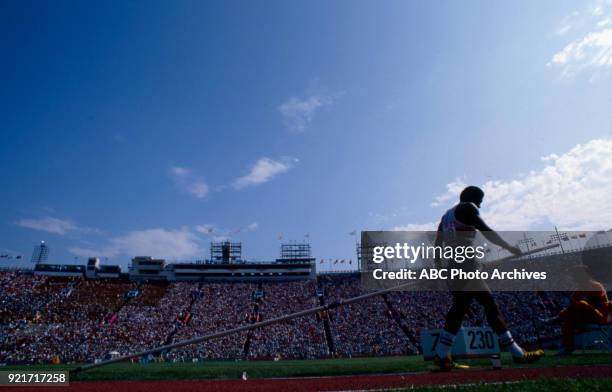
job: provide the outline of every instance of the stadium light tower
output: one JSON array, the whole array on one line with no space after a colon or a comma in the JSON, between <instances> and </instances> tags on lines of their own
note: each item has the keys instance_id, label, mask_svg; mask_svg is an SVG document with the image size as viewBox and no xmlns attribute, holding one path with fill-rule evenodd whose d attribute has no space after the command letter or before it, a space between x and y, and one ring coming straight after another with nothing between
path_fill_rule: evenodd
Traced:
<instances>
[{"instance_id":1,"label":"stadium light tower","mask_svg":"<svg viewBox=\"0 0 612 392\"><path fill-rule=\"evenodd\" d=\"M558 242L561 248L562 254L566 253L565 252L561 240L562 239L557 228L557 226L554 226L556 234L555 233L554 237ZM564 234L566 235L565 232Z\"/></svg>"},{"instance_id":2,"label":"stadium light tower","mask_svg":"<svg viewBox=\"0 0 612 392\"><path fill-rule=\"evenodd\" d=\"M45 241L41 241L40 245L35 246L33 252L31 260L31 262L38 264L41 263L45 263L48 259L49 252L49 248L46 244Z\"/></svg>"}]
</instances>

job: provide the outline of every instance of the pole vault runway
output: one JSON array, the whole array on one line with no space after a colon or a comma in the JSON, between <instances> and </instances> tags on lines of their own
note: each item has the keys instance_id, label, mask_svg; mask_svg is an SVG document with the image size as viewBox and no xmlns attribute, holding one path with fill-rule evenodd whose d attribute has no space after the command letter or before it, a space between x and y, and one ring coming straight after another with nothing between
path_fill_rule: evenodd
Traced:
<instances>
[{"instance_id":1,"label":"pole vault runway","mask_svg":"<svg viewBox=\"0 0 612 392\"><path fill-rule=\"evenodd\" d=\"M612 378L612 365L592 365L588 366L574 366L551 368L509 368L501 370L478 370L443 373L433 373L429 372L380 375L341 376L294 378L234 380L159 380L137 381L106 381L74 382L68 387L43 387L44 392L67 391L100 392L116 391L121 392L182 391L221 391L244 392L248 391L265 392L297 391L301 392L322 391L372 390L394 388L409 388L413 386L434 386L513 382L541 379L560 378ZM2 388L2 390L29 391L41 391L41 387L18 387L14 388Z\"/></svg>"}]
</instances>

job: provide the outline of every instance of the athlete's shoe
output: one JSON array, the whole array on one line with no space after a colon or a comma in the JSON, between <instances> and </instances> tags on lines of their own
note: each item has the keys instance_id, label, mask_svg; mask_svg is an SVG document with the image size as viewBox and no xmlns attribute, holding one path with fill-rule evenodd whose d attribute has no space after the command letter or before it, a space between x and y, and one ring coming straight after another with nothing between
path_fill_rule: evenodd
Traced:
<instances>
[{"instance_id":1,"label":"athlete's shoe","mask_svg":"<svg viewBox=\"0 0 612 392\"><path fill-rule=\"evenodd\" d=\"M514 364L515 363L520 364L524 364L531 363L535 362L542 358L545 354L543 350L539 349L538 350L532 351L528 351L524 352L523 356L519 357L513 357Z\"/></svg>"},{"instance_id":2,"label":"athlete's shoe","mask_svg":"<svg viewBox=\"0 0 612 392\"><path fill-rule=\"evenodd\" d=\"M449 356L445 358L440 358L440 357L436 355L434 359L434 365L439 367L440 371L448 372L454 369L467 369L471 368L468 365L462 364L456 362Z\"/></svg>"}]
</instances>

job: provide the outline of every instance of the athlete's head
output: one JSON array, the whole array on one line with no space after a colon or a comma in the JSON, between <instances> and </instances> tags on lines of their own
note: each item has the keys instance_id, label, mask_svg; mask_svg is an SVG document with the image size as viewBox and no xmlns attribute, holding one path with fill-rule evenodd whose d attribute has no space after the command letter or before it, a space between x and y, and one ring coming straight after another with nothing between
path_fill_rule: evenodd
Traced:
<instances>
[{"instance_id":1,"label":"athlete's head","mask_svg":"<svg viewBox=\"0 0 612 392\"><path fill-rule=\"evenodd\" d=\"M478 187L474 186L468 186L461 192L460 197L460 202L469 202L473 203L480 208L482 202L484 197L484 191Z\"/></svg>"}]
</instances>

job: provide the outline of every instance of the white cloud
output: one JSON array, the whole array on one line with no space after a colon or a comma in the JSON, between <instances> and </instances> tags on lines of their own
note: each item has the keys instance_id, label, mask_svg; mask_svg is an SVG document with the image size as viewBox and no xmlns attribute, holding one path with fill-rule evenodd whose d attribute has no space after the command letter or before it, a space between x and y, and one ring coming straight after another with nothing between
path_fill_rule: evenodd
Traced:
<instances>
[{"instance_id":1,"label":"white cloud","mask_svg":"<svg viewBox=\"0 0 612 392\"><path fill-rule=\"evenodd\" d=\"M557 35L564 35L574 28L577 23L579 23L578 19L580 15L581 14L577 11L576 11L571 14L565 17L560 24L556 31Z\"/></svg>"},{"instance_id":2,"label":"white cloud","mask_svg":"<svg viewBox=\"0 0 612 392\"><path fill-rule=\"evenodd\" d=\"M207 183L201 178L194 175L191 169L188 168L175 166L171 168L171 175L175 183L183 190L200 199L204 198L209 194L210 189Z\"/></svg>"},{"instance_id":3,"label":"white cloud","mask_svg":"<svg viewBox=\"0 0 612 392\"><path fill-rule=\"evenodd\" d=\"M592 15L596 17L599 16L603 15L604 12L604 8L600 3L593 8Z\"/></svg>"},{"instance_id":4,"label":"white cloud","mask_svg":"<svg viewBox=\"0 0 612 392\"><path fill-rule=\"evenodd\" d=\"M597 24L597 27L601 28L609 26L612 26L612 17L610 18L608 18L600 20Z\"/></svg>"},{"instance_id":5,"label":"white cloud","mask_svg":"<svg viewBox=\"0 0 612 392\"><path fill-rule=\"evenodd\" d=\"M202 234L207 235L211 235L214 231L215 233L215 226L211 224L205 224L203 225L197 225L195 228L196 231Z\"/></svg>"},{"instance_id":6,"label":"white cloud","mask_svg":"<svg viewBox=\"0 0 612 392\"><path fill-rule=\"evenodd\" d=\"M209 187L208 186L205 182L198 180L194 181L196 182L191 183L187 190L196 197L199 198L203 198L207 195L209 191Z\"/></svg>"},{"instance_id":7,"label":"white cloud","mask_svg":"<svg viewBox=\"0 0 612 392\"><path fill-rule=\"evenodd\" d=\"M249 224L247 227L248 230L253 231L257 229L258 227L258 223L256 222L252 222L254 223Z\"/></svg>"},{"instance_id":8,"label":"white cloud","mask_svg":"<svg viewBox=\"0 0 612 392\"><path fill-rule=\"evenodd\" d=\"M94 233L101 233L98 229L83 227L81 227L69 220L50 217L38 219L22 219L16 222L16 224L23 227L60 235L64 235L69 232Z\"/></svg>"},{"instance_id":9,"label":"white cloud","mask_svg":"<svg viewBox=\"0 0 612 392\"><path fill-rule=\"evenodd\" d=\"M283 122L288 129L295 132L302 132L309 127L312 122L315 112L321 107L333 104L335 99L331 96L321 95L312 95L306 98L300 98L292 97L277 107L277 109L283 118Z\"/></svg>"},{"instance_id":10,"label":"white cloud","mask_svg":"<svg viewBox=\"0 0 612 392\"><path fill-rule=\"evenodd\" d=\"M608 229L612 224L612 161L612 139L595 139L583 145L577 145L567 152L560 155L552 154L542 159L546 166L523 177L507 181L490 181L484 184L483 188L486 194L483 204L482 216L497 230L550 229L553 224L565 230L593 230ZM449 206L456 201L464 184L455 181L448 185L446 193L435 198L436 202L440 201L452 201Z\"/></svg>"},{"instance_id":11,"label":"white cloud","mask_svg":"<svg viewBox=\"0 0 612 392\"><path fill-rule=\"evenodd\" d=\"M551 62L556 65L572 65L572 68L566 66L565 73L573 72L591 66L612 66L612 28L589 33L584 37L574 41L566 46L564 49L554 55Z\"/></svg>"},{"instance_id":12,"label":"white cloud","mask_svg":"<svg viewBox=\"0 0 612 392\"><path fill-rule=\"evenodd\" d=\"M435 207L446 204L452 200L456 200L458 196L462 189L463 189L468 185L464 181L460 179L456 179L456 180L446 185L447 190L444 194L436 196L431 204L432 207Z\"/></svg>"},{"instance_id":13,"label":"white cloud","mask_svg":"<svg viewBox=\"0 0 612 392\"><path fill-rule=\"evenodd\" d=\"M434 222L429 222L425 223L411 223L399 226L394 227L392 230L397 231L436 231L438 226L438 224Z\"/></svg>"},{"instance_id":14,"label":"white cloud","mask_svg":"<svg viewBox=\"0 0 612 392\"><path fill-rule=\"evenodd\" d=\"M47 232L62 235L71 230L73 230L77 227L70 221L56 218L48 217L49 218L35 219L22 219L16 222L17 225L28 228Z\"/></svg>"},{"instance_id":15,"label":"white cloud","mask_svg":"<svg viewBox=\"0 0 612 392\"><path fill-rule=\"evenodd\" d=\"M183 178L191 174L191 170L186 168L180 167L172 167L171 170L173 175L179 178Z\"/></svg>"},{"instance_id":16,"label":"white cloud","mask_svg":"<svg viewBox=\"0 0 612 392\"><path fill-rule=\"evenodd\" d=\"M598 2L594 7L590 7L582 13L576 12L564 19L557 33L562 35L567 33L570 29L574 31L574 26L588 26L587 30L568 44L564 48L553 55L547 66L561 68L563 76L568 77L576 74L588 68L595 69L606 69L612 65L612 29L608 28L612 23L612 2Z\"/></svg>"},{"instance_id":17,"label":"white cloud","mask_svg":"<svg viewBox=\"0 0 612 392\"><path fill-rule=\"evenodd\" d=\"M250 186L262 184L268 182L278 175L289 171L298 160L294 158L289 158L285 157L277 161L273 160L269 158L263 157L256 162L251 168L248 174L235 180L232 186L236 189L241 189Z\"/></svg>"},{"instance_id":18,"label":"white cloud","mask_svg":"<svg viewBox=\"0 0 612 392\"><path fill-rule=\"evenodd\" d=\"M178 259L191 258L203 255L204 251L200 246L198 237L186 228L175 230L168 230L160 228L150 229L130 232L125 235L117 237L111 239L107 245L101 248L97 249L74 247L69 249L70 252L78 256L87 257L97 256L104 257L114 257L120 255L126 255L130 257L139 256L150 256L168 259Z\"/></svg>"}]
</instances>

